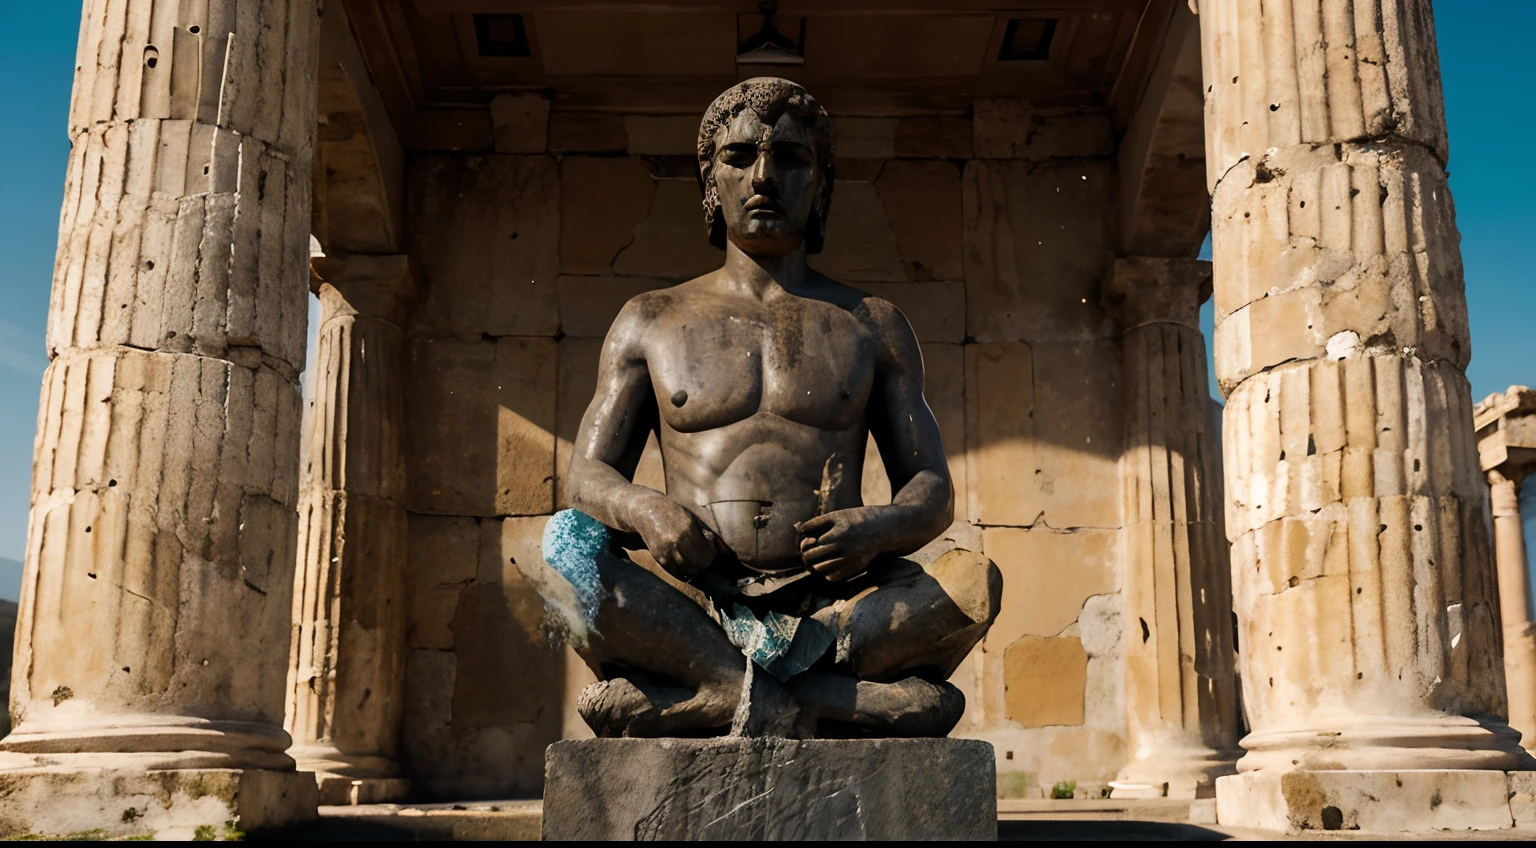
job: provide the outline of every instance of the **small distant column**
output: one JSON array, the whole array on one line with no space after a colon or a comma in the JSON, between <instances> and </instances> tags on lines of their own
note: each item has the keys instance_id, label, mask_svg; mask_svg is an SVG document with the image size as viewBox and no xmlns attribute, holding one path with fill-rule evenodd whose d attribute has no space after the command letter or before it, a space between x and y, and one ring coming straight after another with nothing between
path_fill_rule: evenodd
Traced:
<instances>
[{"instance_id":1,"label":"small distant column","mask_svg":"<svg viewBox=\"0 0 1536 848\"><path fill-rule=\"evenodd\" d=\"M314 783L294 770L282 710L293 571L309 227L316 111L319 5L315 0L209 0L180 4L142 0L85 1L68 129L71 147L47 330L50 364L44 377L35 453L28 546L15 649L11 712L18 725L0 744L0 832L142 834L189 840L199 828L255 830L315 817Z\"/></svg>"},{"instance_id":2,"label":"small distant column","mask_svg":"<svg viewBox=\"0 0 1536 848\"><path fill-rule=\"evenodd\" d=\"M1528 750L1536 747L1536 625L1532 621L1532 597L1519 496L1521 483L1536 466L1536 391L1516 385L1505 393L1493 395L1481 402L1474 411L1480 460L1490 487L1495 553L1504 637L1504 664L1508 691L1509 723L1522 734L1522 743Z\"/></svg>"},{"instance_id":3,"label":"small distant column","mask_svg":"<svg viewBox=\"0 0 1536 848\"><path fill-rule=\"evenodd\" d=\"M1117 260L1104 299L1122 321L1127 434L1122 464L1125 496L1126 700L1129 762L1113 784L1113 798L1212 797L1216 776L1233 773L1237 757L1238 713L1234 676L1229 559L1222 524L1220 439L1212 430L1204 338L1198 326L1199 304L1210 293L1211 263L1196 260L1136 257Z\"/></svg>"},{"instance_id":4,"label":"small distant column","mask_svg":"<svg viewBox=\"0 0 1536 848\"><path fill-rule=\"evenodd\" d=\"M299 769L315 772L324 805L360 804L400 799L410 790L397 762L402 717L405 629L402 572L406 553L405 468L403 453L403 326L416 286L406 255L315 259L313 285L321 303L314 404L300 492L298 562L294 591L293 636L287 723Z\"/></svg>"}]
</instances>

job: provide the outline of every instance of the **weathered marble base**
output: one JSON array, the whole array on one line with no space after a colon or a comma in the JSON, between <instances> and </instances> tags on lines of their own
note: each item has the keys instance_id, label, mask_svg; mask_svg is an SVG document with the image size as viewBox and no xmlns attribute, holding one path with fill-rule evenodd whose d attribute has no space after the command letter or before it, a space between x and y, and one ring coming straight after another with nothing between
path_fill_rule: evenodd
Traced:
<instances>
[{"instance_id":1,"label":"weathered marble base","mask_svg":"<svg viewBox=\"0 0 1536 848\"><path fill-rule=\"evenodd\" d=\"M1483 770L1299 771L1280 772L1265 770L1218 778L1216 785L1217 819L1222 826L1260 828L1285 832L1339 830L1373 833L1426 833L1438 831L1492 830L1516 827L1512 798L1523 786L1529 798L1530 773Z\"/></svg>"},{"instance_id":2,"label":"weathered marble base","mask_svg":"<svg viewBox=\"0 0 1536 848\"><path fill-rule=\"evenodd\" d=\"M556 742L547 749L543 826L544 840L615 840L996 839L996 759L991 744L974 740L934 739L820 740L718 738L714 739L600 739Z\"/></svg>"},{"instance_id":3,"label":"weathered marble base","mask_svg":"<svg viewBox=\"0 0 1536 848\"><path fill-rule=\"evenodd\" d=\"M366 805L398 801L410 795L411 781L406 778L355 778L340 774L316 772L314 776L319 790L319 804L329 806Z\"/></svg>"},{"instance_id":4,"label":"weathered marble base","mask_svg":"<svg viewBox=\"0 0 1536 848\"><path fill-rule=\"evenodd\" d=\"M232 838L239 832L247 833L313 821L317 818L318 790L313 774L295 771L212 769L152 771L121 769L40 769L0 772L0 837L88 835L98 838L154 835L157 839Z\"/></svg>"}]
</instances>

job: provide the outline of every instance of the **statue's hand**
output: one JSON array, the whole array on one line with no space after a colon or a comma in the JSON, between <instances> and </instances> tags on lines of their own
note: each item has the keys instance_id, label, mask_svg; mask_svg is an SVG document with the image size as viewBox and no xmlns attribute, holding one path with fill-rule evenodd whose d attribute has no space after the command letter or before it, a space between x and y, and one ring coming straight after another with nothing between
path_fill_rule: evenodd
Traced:
<instances>
[{"instance_id":1,"label":"statue's hand","mask_svg":"<svg viewBox=\"0 0 1536 848\"><path fill-rule=\"evenodd\" d=\"M877 510L871 507L858 507L827 513L797 524L796 529L801 536L800 549L806 565L830 581L846 580L863 573L874 558L882 552L882 544L888 537Z\"/></svg>"},{"instance_id":2,"label":"statue's hand","mask_svg":"<svg viewBox=\"0 0 1536 848\"><path fill-rule=\"evenodd\" d=\"M635 530L641 535L647 549L660 566L679 578L687 578L704 570L712 564L716 549L709 532L697 518L671 500L661 497L634 516Z\"/></svg>"}]
</instances>

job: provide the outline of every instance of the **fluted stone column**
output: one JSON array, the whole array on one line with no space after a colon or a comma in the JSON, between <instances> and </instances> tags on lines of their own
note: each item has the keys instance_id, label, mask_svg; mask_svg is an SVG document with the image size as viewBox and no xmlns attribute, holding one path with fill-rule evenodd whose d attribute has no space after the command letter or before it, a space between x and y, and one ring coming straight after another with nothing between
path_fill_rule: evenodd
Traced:
<instances>
[{"instance_id":1,"label":"fluted stone column","mask_svg":"<svg viewBox=\"0 0 1536 848\"><path fill-rule=\"evenodd\" d=\"M287 721L300 769L316 772L323 804L373 803L401 798L409 791L409 781L399 776L397 753L401 731L405 625L402 573L406 544L402 327L416 288L406 256L356 256L315 260L315 286L322 308L315 381L315 398L299 505L300 528L293 612L294 641Z\"/></svg>"},{"instance_id":2,"label":"fluted stone column","mask_svg":"<svg viewBox=\"0 0 1536 848\"><path fill-rule=\"evenodd\" d=\"M1375 830L1510 826L1504 774L1524 756L1507 725L1495 579L1484 525L1482 478L1474 448L1469 387L1463 373L1470 354L1458 237L1445 170L1447 147L1430 0L1203 0L1199 5L1206 98L1207 164L1213 199L1217 373L1227 400L1223 427L1227 502L1245 703L1251 728L1237 775L1218 780L1218 814L1224 823L1264 827Z\"/></svg>"},{"instance_id":3,"label":"fluted stone column","mask_svg":"<svg viewBox=\"0 0 1536 848\"><path fill-rule=\"evenodd\" d=\"M281 720L294 548L300 406L298 375L304 359L312 138L315 130L317 4L312 0L213 0L183 5L149 0L87 0L84 9L69 127L72 144L47 332L50 361L42 388L28 547L15 653L11 709L18 726L0 745L0 830L135 832L190 837L198 825L249 830L314 816L314 782L294 770Z\"/></svg>"},{"instance_id":4,"label":"fluted stone column","mask_svg":"<svg viewBox=\"0 0 1536 848\"><path fill-rule=\"evenodd\" d=\"M1229 559L1221 522L1219 435L1211 431L1204 337L1199 328L1199 305L1209 290L1211 264L1192 259L1137 258L1117 259L1106 292L1106 304L1122 321L1127 434L1123 465L1125 504L1126 694L1128 763L1112 785L1114 798L1212 796L1215 777L1232 773L1237 754L1238 708L1234 676Z\"/></svg>"},{"instance_id":5,"label":"fluted stone column","mask_svg":"<svg viewBox=\"0 0 1536 848\"><path fill-rule=\"evenodd\" d=\"M1476 405L1474 423L1477 428L1479 458L1489 484L1501 613L1510 724L1521 732L1524 748L1536 748L1536 623L1532 622L1532 601L1525 535L1519 501L1521 483L1536 466L1536 392L1522 386L1511 386L1507 392L1491 395Z\"/></svg>"}]
</instances>

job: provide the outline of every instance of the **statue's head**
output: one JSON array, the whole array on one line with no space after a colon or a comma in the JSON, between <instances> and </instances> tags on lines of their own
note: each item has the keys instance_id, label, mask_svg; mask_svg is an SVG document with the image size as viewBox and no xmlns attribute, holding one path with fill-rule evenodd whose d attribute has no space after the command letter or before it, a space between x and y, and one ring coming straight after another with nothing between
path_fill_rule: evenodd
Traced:
<instances>
[{"instance_id":1,"label":"statue's head","mask_svg":"<svg viewBox=\"0 0 1536 848\"><path fill-rule=\"evenodd\" d=\"M698 143L699 176L710 243L723 249L728 239L749 254L787 254L803 241L808 254L821 251L834 181L834 139L827 113L802 86L784 79L761 77L744 81L723 92L707 110L700 127Z\"/></svg>"}]
</instances>

